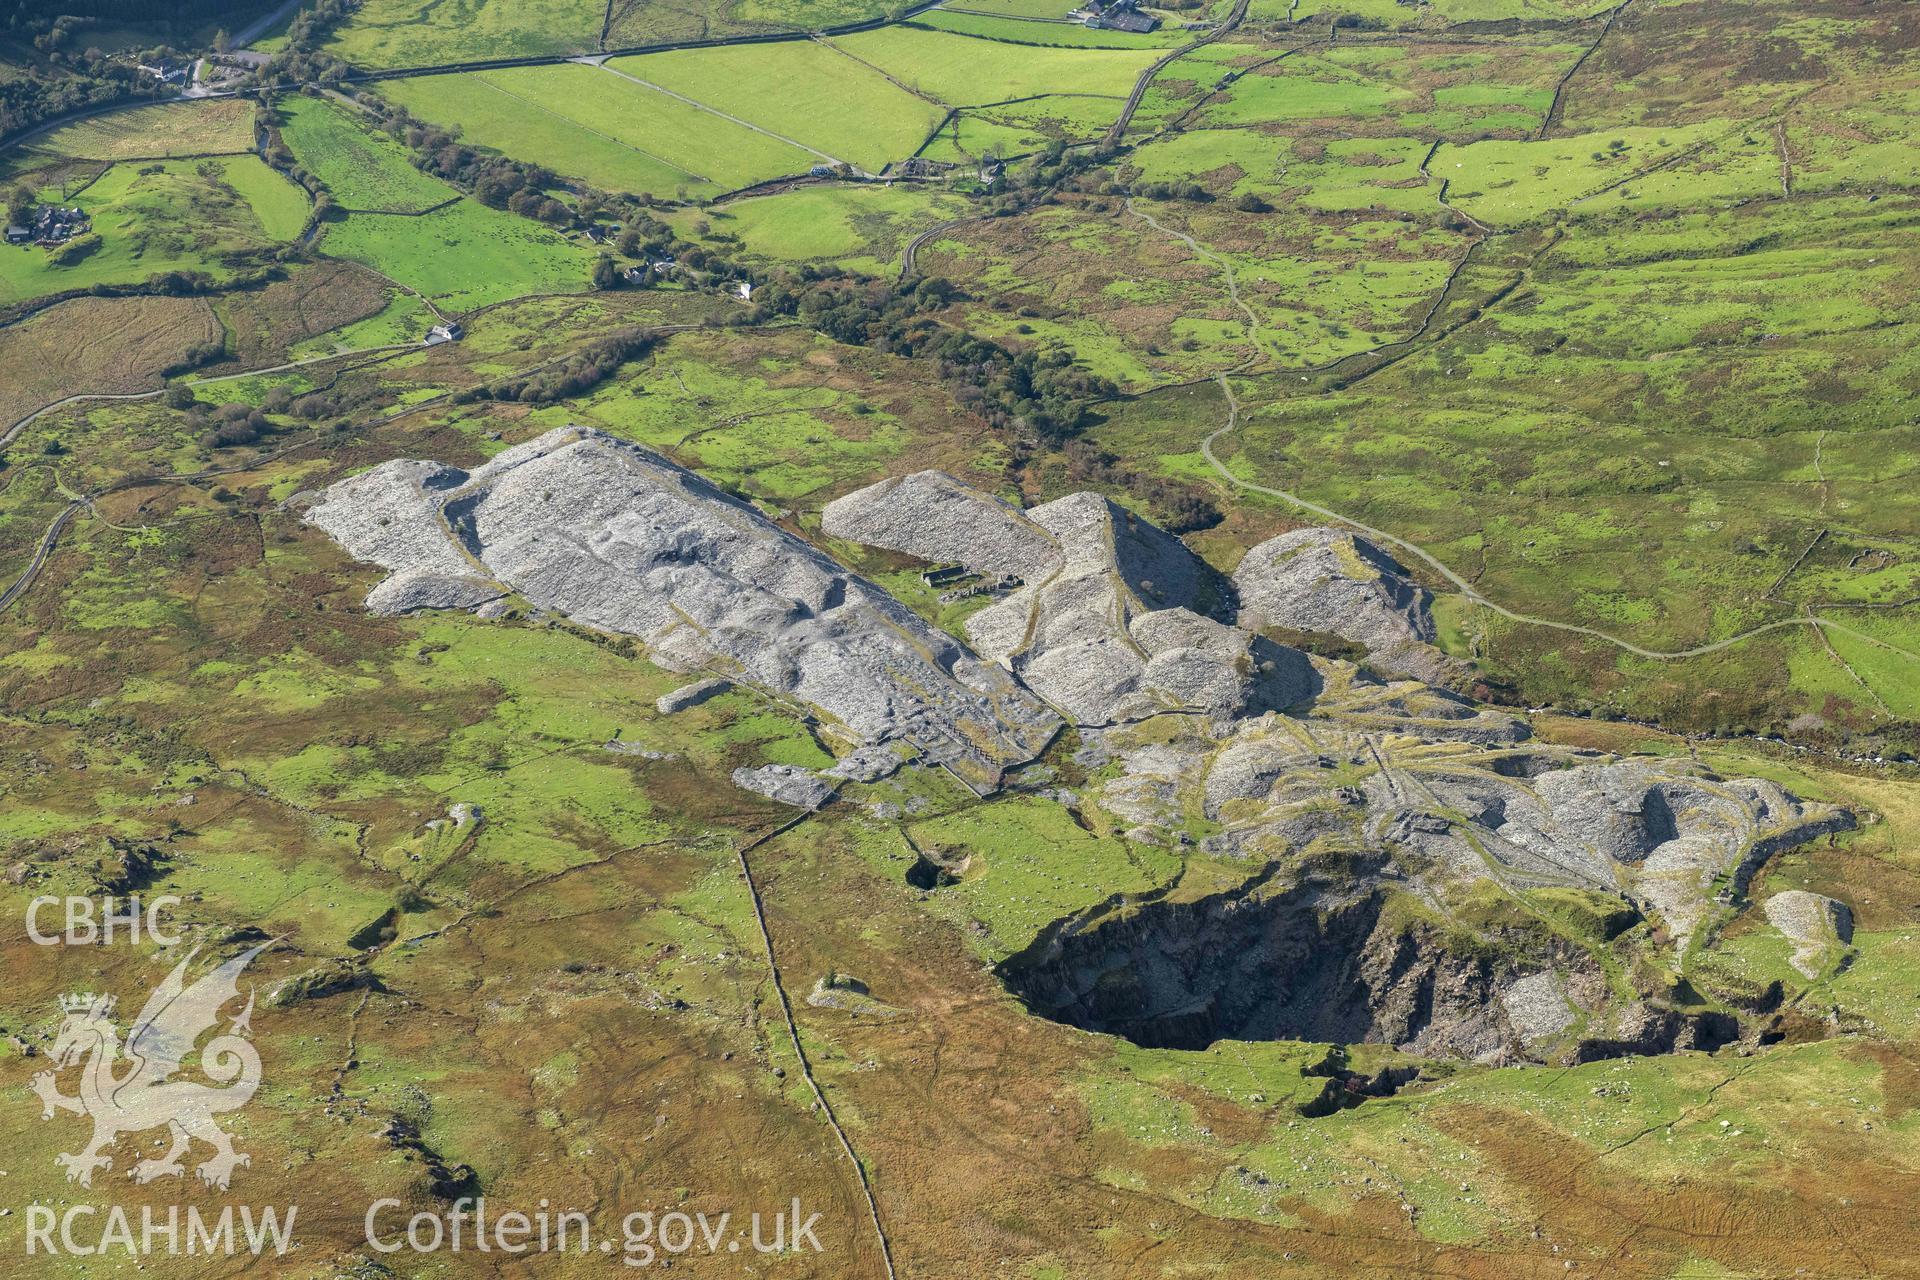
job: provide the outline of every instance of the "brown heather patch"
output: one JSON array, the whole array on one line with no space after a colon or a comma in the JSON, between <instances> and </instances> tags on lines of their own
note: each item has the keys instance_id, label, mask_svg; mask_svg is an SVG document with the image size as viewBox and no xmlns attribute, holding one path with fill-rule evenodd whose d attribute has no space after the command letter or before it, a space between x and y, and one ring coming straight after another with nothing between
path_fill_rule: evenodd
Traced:
<instances>
[{"instance_id":1,"label":"brown heather patch","mask_svg":"<svg viewBox=\"0 0 1920 1280\"><path fill-rule=\"evenodd\" d=\"M1813 1128L1795 1131L1798 1146L1812 1149L1811 1158L1779 1163L1766 1178L1716 1176L1711 1168L1650 1177L1630 1145L1611 1155L1570 1145L1566 1136L1523 1113L1493 1108L1462 1108L1445 1114L1447 1130L1493 1163L1501 1178L1527 1189L1543 1239L1516 1241L1516 1249L1559 1243L1564 1257L1609 1276L1664 1277L1689 1258L1706 1256L1736 1270L1769 1275L1898 1274L1920 1242L1920 1231L1904 1206L1920 1188L1920 1177L1911 1170L1861 1162L1844 1137ZM1524 1270L1493 1270L1482 1274L1529 1274Z\"/></svg>"},{"instance_id":2,"label":"brown heather patch","mask_svg":"<svg viewBox=\"0 0 1920 1280\"><path fill-rule=\"evenodd\" d=\"M0 368L7 370L0 382L0 430L44 405L78 393L130 393L158 389L161 370L179 360L190 345L217 340L222 332L211 307L203 298L85 298L60 303L0 330Z\"/></svg>"}]
</instances>

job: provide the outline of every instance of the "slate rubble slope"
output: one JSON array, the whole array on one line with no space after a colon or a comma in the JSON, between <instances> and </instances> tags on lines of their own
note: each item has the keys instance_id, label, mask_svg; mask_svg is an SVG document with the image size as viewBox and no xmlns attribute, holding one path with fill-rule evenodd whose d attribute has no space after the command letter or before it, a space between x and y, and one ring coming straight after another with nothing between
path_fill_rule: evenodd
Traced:
<instances>
[{"instance_id":1,"label":"slate rubble slope","mask_svg":"<svg viewBox=\"0 0 1920 1280\"><path fill-rule=\"evenodd\" d=\"M811 706L857 745L904 739L980 788L991 788L1006 767L1030 759L1052 738L1058 719L1002 670L980 660L874 585L850 573L749 506L655 453L596 431L562 427L504 452L469 473L431 463L395 461L331 487L305 514L351 553L410 581L422 575L490 583L583 624L639 638L661 666L740 679ZM369 598L387 601L396 593L384 583Z\"/></svg>"},{"instance_id":2,"label":"slate rubble slope","mask_svg":"<svg viewBox=\"0 0 1920 1280\"><path fill-rule=\"evenodd\" d=\"M1175 537L1095 493L1074 494L1021 512L940 472L923 472L897 480L886 480L835 500L823 513L823 530L833 535L984 573L1014 573L1024 585L970 617L966 634L983 657L1000 662L1077 725L1106 725L1182 709L1226 717L1293 705L1312 693L1313 676L1304 656L1205 616L1225 594L1225 583Z\"/></svg>"},{"instance_id":3,"label":"slate rubble slope","mask_svg":"<svg viewBox=\"0 0 1920 1280\"><path fill-rule=\"evenodd\" d=\"M1395 560L1370 542L1341 529L1314 527L1293 530L1256 545L1247 552L1232 576L1240 597L1243 624L1251 627L1276 626L1333 633L1376 650L1385 650L1406 642L1432 643L1437 636L1430 612L1431 597Z\"/></svg>"},{"instance_id":4,"label":"slate rubble slope","mask_svg":"<svg viewBox=\"0 0 1920 1280\"><path fill-rule=\"evenodd\" d=\"M829 536L867 545L897 550L937 564L950 560L975 573L990 575L1011 574L1033 582L1059 569L1062 553L1052 534L1015 508L940 471L927 470L900 477L892 477L828 503L821 512L821 529Z\"/></svg>"}]
</instances>

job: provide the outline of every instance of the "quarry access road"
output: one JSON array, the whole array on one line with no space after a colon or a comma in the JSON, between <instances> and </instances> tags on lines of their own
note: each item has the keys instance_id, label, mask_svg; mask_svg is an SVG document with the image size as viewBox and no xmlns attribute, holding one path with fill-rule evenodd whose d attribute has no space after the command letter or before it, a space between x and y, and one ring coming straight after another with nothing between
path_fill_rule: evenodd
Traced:
<instances>
[{"instance_id":1,"label":"quarry access road","mask_svg":"<svg viewBox=\"0 0 1920 1280\"><path fill-rule=\"evenodd\" d=\"M1511 621L1589 637L1647 659L1666 661L1708 656L1769 632L1806 626L1837 632L1920 662L1920 655L1827 618L1810 614L1763 624L1724 639L1684 649L1669 651L1650 649L1593 627L1518 612L1489 599L1470 582L1420 546L1329 507L1311 501L1289 491L1253 482L1234 473L1214 452L1215 442L1237 429L1240 407L1227 374L1216 377L1228 403L1228 420L1203 439L1199 451L1222 479L1238 489L1274 497L1315 515L1356 530L1377 541L1398 548L1420 560L1453 585L1466 599Z\"/></svg>"}]
</instances>

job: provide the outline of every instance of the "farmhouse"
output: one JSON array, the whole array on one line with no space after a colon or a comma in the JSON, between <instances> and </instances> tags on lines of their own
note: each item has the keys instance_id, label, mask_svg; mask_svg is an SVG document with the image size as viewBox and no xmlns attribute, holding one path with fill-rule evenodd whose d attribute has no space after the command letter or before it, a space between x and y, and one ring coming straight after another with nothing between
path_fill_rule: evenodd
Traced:
<instances>
[{"instance_id":1,"label":"farmhouse","mask_svg":"<svg viewBox=\"0 0 1920 1280\"><path fill-rule=\"evenodd\" d=\"M9 244L25 244L30 242L43 247L54 247L90 230L90 220L83 210L77 207L37 206L28 216L25 224L8 225L5 238Z\"/></svg>"},{"instance_id":2,"label":"farmhouse","mask_svg":"<svg viewBox=\"0 0 1920 1280\"><path fill-rule=\"evenodd\" d=\"M1095 29L1108 29L1140 34L1149 33L1159 28L1159 19L1141 11L1137 0L1111 0L1110 4L1099 0L1089 0L1078 13L1084 14L1084 26Z\"/></svg>"},{"instance_id":3,"label":"farmhouse","mask_svg":"<svg viewBox=\"0 0 1920 1280\"><path fill-rule=\"evenodd\" d=\"M451 321L432 327L429 331L423 345L434 346L458 341L464 337L464 327L457 321Z\"/></svg>"}]
</instances>

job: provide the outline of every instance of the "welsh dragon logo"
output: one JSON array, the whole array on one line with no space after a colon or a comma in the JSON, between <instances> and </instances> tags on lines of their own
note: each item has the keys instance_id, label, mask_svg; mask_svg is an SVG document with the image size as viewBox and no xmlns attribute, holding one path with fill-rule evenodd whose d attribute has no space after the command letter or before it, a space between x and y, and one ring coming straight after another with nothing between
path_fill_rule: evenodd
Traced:
<instances>
[{"instance_id":1,"label":"welsh dragon logo","mask_svg":"<svg viewBox=\"0 0 1920 1280\"><path fill-rule=\"evenodd\" d=\"M111 1150L120 1136L166 1126L172 1143L163 1157L140 1160L129 1172L138 1184L185 1173L182 1159L196 1138L214 1147L213 1154L194 1170L202 1183L225 1190L236 1168L251 1163L213 1118L246 1105L262 1081L260 1057L249 1039L253 996L238 1016L200 1051L200 1069L214 1084L172 1079L202 1034L218 1022L222 1008L238 997L238 977L270 941L238 954L188 986L186 974L196 952L190 952L149 997L122 1044L113 1018L114 998L88 994L60 997L64 1020L50 1056L56 1069L36 1074L31 1085L43 1104L42 1119L52 1119L58 1110L93 1119L93 1137L81 1152L55 1156L70 1181L90 1187L95 1170L112 1168ZM57 1072L82 1063L77 1097L58 1092Z\"/></svg>"}]
</instances>

